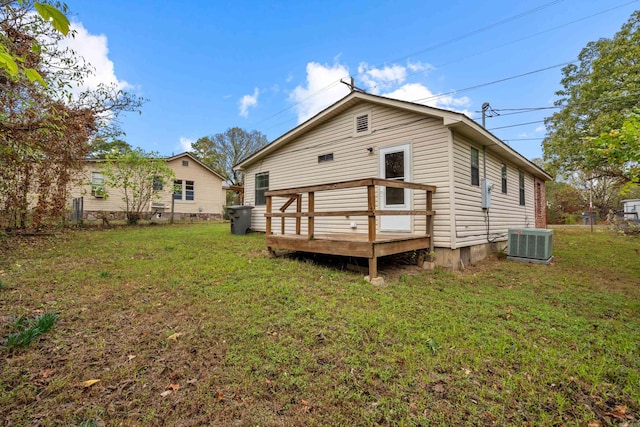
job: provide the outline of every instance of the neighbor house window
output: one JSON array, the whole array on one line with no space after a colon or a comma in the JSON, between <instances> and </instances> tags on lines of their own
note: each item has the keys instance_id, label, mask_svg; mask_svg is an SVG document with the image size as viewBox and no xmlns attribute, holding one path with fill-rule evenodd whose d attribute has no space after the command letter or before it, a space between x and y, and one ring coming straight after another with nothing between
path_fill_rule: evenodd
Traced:
<instances>
[{"instance_id":1,"label":"neighbor house window","mask_svg":"<svg viewBox=\"0 0 640 427\"><path fill-rule=\"evenodd\" d=\"M194 188L194 181L186 180L174 180L174 188L173 199L176 200L191 201L195 200L194 193L195 195Z\"/></svg>"},{"instance_id":2,"label":"neighbor house window","mask_svg":"<svg viewBox=\"0 0 640 427\"><path fill-rule=\"evenodd\" d=\"M189 161L187 160L182 160L182 166L187 167L189 166Z\"/></svg>"},{"instance_id":3,"label":"neighbor house window","mask_svg":"<svg viewBox=\"0 0 640 427\"><path fill-rule=\"evenodd\" d=\"M506 164L502 164L501 175L502 189L502 193L507 193L507 168Z\"/></svg>"},{"instance_id":4,"label":"neighbor house window","mask_svg":"<svg viewBox=\"0 0 640 427\"><path fill-rule=\"evenodd\" d=\"M471 166L471 185L479 186L479 151L475 148L471 147L471 156L470 160Z\"/></svg>"},{"instance_id":5,"label":"neighbor house window","mask_svg":"<svg viewBox=\"0 0 640 427\"><path fill-rule=\"evenodd\" d=\"M98 198L103 198L105 194L104 183L104 174L100 172L92 172L91 177L91 194Z\"/></svg>"},{"instance_id":6,"label":"neighbor house window","mask_svg":"<svg viewBox=\"0 0 640 427\"><path fill-rule=\"evenodd\" d=\"M193 201L194 199L194 181L190 181L189 180L185 181L185 200L189 201Z\"/></svg>"},{"instance_id":7,"label":"neighbor house window","mask_svg":"<svg viewBox=\"0 0 640 427\"><path fill-rule=\"evenodd\" d=\"M525 178L523 173L519 171L519 204L522 206L526 205L525 204Z\"/></svg>"},{"instance_id":8,"label":"neighbor house window","mask_svg":"<svg viewBox=\"0 0 640 427\"><path fill-rule=\"evenodd\" d=\"M176 200L182 200L183 198L183 181L181 180L175 180L174 183L174 188L173 199Z\"/></svg>"},{"instance_id":9,"label":"neighbor house window","mask_svg":"<svg viewBox=\"0 0 640 427\"><path fill-rule=\"evenodd\" d=\"M156 191L162 191L163 189L163 182L162 178L158 176L154 176L153 179L153 190Z\"/></svg>"},{"instance_id":10,"label":"neighbor house window","mask_svg":"<svg viewBox=\"0 0 640 427\"><path fill-rule=\"evenodd\" d=\"M334 159L333 154L334 153L328 153L330 154L326 154L318 156L318 163L321 163L331 161Z\"/></svg>"},{"instance_id":11,"label":"neighbor house window","mask_svg":"<svg viewBox=\"0 0 640 427\"><path fill-rule=\"evenodd\" d=\"M266 200L265 193L269 188L269 172L263 172L255 175L255 206L262 205L266 205Z\"/></svg>"}]
</instances>

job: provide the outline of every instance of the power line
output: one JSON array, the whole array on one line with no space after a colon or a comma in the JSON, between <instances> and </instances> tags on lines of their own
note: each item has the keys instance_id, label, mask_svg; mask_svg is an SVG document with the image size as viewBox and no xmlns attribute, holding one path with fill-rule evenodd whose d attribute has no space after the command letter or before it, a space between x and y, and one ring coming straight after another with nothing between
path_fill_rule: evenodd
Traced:
<instances>
[{"instance_id":1,"label":"power line","mask_svg":"<svg viewBox=\"0 0 640 427\"><path fill-rule=\"evenodd\" d=\"M568 65L579 61L575 60L546 67L528 72L512 76L507 77L489 82L480 84L457 90L455 90L441 94L435 95L429 97L416 99L411 101L412 102L426 101L454 94L471 90L499 83L534 74L556 68Z\"/></svg>"},{"instance_id":2,"label":"power line","mask_svg":"<svg viewBox=\"0 0 640 427\"><path fill-rule=\"evenodd\" d=\"M461 35L437 44L428 47L388 62L397 62L407 58L413 56L438 48L448 45L494 28L545 9L562 2L566 0L555 0L550 2L504 19L473 31ZM343 76L340 80L335 81L313 93L304 99L299 101L292 105L273 114L258 122L259 124L287 111L315 96L325 91L339 83L342 78L348 78L351 76ZM384 66L384 62L374 67L377 68ZM409 76L421 73L419 72L409 75Z\"/></svg>"},{"instance_id":3,"label":"power line","mask_svg":"<svg viewBox=\"0 0 640 427\"><path fill-rule=\"evenodd\" d=\"M621 98L630 98L636 96L640 96L640 92L635 92L629 94L612 97L590 100L569 104L553 106L537 107L509 108L498 108L492 109L500 114L497 114L501 117L517 114L521 114L526 113L552 109L568 109L584 105L597 104L614 104L627 101ZM472 118L473 120L477 120L481 118L481 116ZM477 113L481 113L481 111L473 111ZM511 111L507 113L502 113L505 111ZM490 118L494 116L486 116Z\"/></svg>"},{"instance_id":4,"label":"power line","mask_svg":"<svg viewBox=\"0 0 640 427\"><path fill-rule=\"evenodd\" d=\"M555 0L534 8L525 11L521 13L488 25L453 38L430 46L428 47L393 60L389 62L397 62L419 54L445 46L470 37L497 27L547 8L555 5L564 1L565 0ZM383 63L373 68L377 68L384 65Z\"/></svg>"},{"instance_id":5,"label":"power line","mask_svg":"<svg viewBox=\"0 0 640 427\"><path fill-rule=\"evenodd\" d=\"M462 35L434 45L408 55L393 60L390 62L397 62L412 56L462 40L478 33L486 31L509 22L534 13L564 1L565 0L556 0L481 28ZM639 1L637 0L632 0L606 9L584 17L562 24L498 46L477 53L470 56L475 56L499 48L503 47L549 32L583 21ZM577 60L572 61L497 80L424 98L414 100L410 102L426 101L499 83L544 71L577 62ZM291 109L313 97L322 93L341 82L338 80L331 83L292 105L277 112L265 118L257 123L262 123ZM537 107L516 112L499 114L503 116L541 110L563 108L562 106L554 106L552 107ZM469 57L469 56L439 65L436 67L442 67ZM404 78L419 74L426 72L424 70L404 76ZM294 120L292 119L267 128L269 129ZM385 64L381 64L373 68L379 68ZM505 109L496 109L496 111L505 111ZM389 82L401 80L397 79Z\"/></svg>"},{"instance_id":6,"label":"power line","mask_svg":"<svg viewBox=\"0 0 640 427\"><path fill-rule=\"evenodd\" d=\"M512 125L498 127L487 129L491 131L501 129L509 128L527 125L531 124L542 123L545 121L543 120L536 120L538 121L534 121L516 124Z\"/></svg>"}]
</instances>

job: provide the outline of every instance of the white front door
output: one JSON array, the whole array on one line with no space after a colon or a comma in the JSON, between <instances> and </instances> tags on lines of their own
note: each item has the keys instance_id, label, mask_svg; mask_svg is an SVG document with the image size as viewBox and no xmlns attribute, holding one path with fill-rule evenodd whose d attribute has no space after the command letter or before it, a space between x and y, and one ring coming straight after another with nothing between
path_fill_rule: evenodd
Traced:
<instances>
[{"instance_id":1,"label":"white front door","mask_svg":"<svg viewBox=\"0 0 640 427\"><path fill-rule=\"evenodd\" d=\"M397 146L382 148L379 151L380 171L380 177L386 179L400 181L411 181L411 144L402 144ZM411 190L398 188L386 187L380 187L379 205L381 210L411 210ZM380 216L380 231L388 231L411 232L411 215L393 215L391 216Z\"/></svg>"}]
</instances>

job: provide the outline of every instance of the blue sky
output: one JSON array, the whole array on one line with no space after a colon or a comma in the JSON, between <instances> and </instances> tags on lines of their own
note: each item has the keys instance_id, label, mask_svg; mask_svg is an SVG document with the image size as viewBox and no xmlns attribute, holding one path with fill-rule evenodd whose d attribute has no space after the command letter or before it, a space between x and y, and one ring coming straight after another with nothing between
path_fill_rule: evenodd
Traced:
<instances>
[{"instance_id":1,"label":"blue sky","mask_svg":"<svg viewBox=\"0 0 640 427\"><path fill-rule=\"evenodd\" d=\"M69 44L93 63L97 73L88 83L113 82L149 100L140 115L130 113L121 119L127 143L165 156L181 152L200 137L220 133L233 126L264 132L271 141L348 93L340 78L354 77L357 86L369 92L459 111L479 120L481 105L487 102L502 115L487 119L487 128L528 158L541 157L542 120L555 110L541 110L516 114L511 109L552 107L561 77L561 66L491 85L484 84L576 60L581 49L590 41L613 36L638 6L638 1L610 0L471 1L451 0L443 2L421 1L198 1L184 2L124 0L95 1L69 0L70 16L78 35Z\"/></svg>"}]
</instances>

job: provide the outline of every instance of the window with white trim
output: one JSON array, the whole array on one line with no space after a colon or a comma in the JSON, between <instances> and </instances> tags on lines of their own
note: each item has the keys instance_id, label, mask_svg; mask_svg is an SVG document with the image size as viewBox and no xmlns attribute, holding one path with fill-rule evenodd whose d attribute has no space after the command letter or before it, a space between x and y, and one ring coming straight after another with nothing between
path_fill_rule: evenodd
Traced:
<instances>
[{"instance_id":1,"label":"window with white trim","mask_svg":"<svg viewBox=\"0 0 640 427\"><path fill-rule=\"evenodd\" d=\"M519 203L521 206L525 206L525 177L523 172L519 172Z\"/></svg>"},{"instance_id":2,"label":"window with white trim","mask_svg":"<svg viewBox=\"0 0 640 427\"><path fill-rule=\"evenodd\" d=\"M266 198L265 193L269 188L269 172L263 172L255 174L255 205L257 206L262 205L266 205Z\"/></svg>"},{"instance_id":3,"label":"window with white trim","mask_svg":"<svg viewBox=\"0 0 640 427\"><path fill-rule=\"evenodd\" d=\"M501 187L502 193L507 193L507 165L503 163L501 169Z\"/></svg>"},{"instance_id":4,"label":"window with white trim","mask_svg":"<svg viewBox=\"0 0 640 427\"><path fill-rule=\"evenodd\" d=\"M470 159L471 185L479 186L479 150L471 146L470 151Z\"/></svg>"},{"instance_id":5,"label":"window with white trim","mask_svg":"<svg viewBox=\"0 0 640 427\"><path fill-rule=\"evenodd\" d=\"M173 199L180 201L195 201L195 186L194 181L190 180L174 180L174 188Z\"/></svg>"},{"instance_id":6,"label":"window with white trim","mask_svg":"<svg viewBox=\"0 0 640 427\"><path fill-rule=\"evenodd\" d=\"M91 172L91 195L97 198L104 198L105 194L104 174L100 172Z\"/></svg>"}]
</instances>

